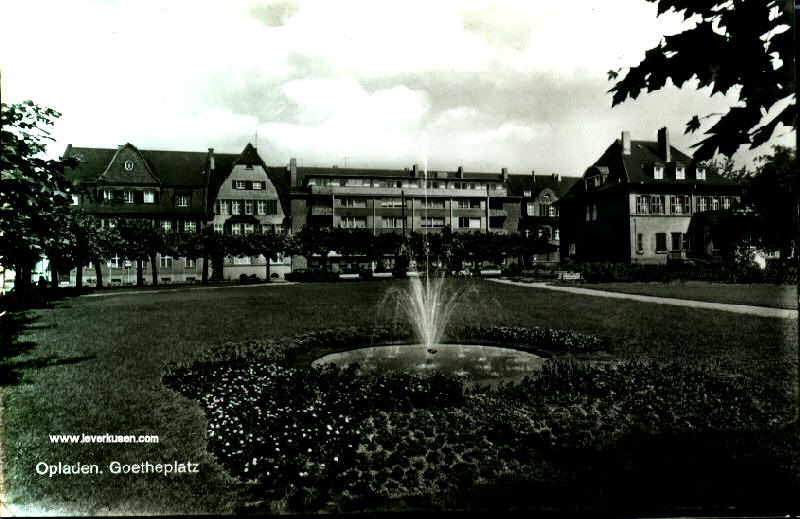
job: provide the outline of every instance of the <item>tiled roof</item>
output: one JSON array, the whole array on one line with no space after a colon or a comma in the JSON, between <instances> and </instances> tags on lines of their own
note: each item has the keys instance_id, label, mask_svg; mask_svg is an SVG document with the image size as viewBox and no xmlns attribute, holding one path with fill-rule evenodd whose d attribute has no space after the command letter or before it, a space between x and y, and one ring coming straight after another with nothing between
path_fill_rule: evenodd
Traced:
<instances>
[{"instance_id":1,"label":"tiled roof","mask_svg":"<svg viewBox=\"0 0 800 519\"><path fill-rule=\"evenodd\" d=\"M531 197L535 198L543 189L549 188L559 198L565 195L569 190L580 178L567 176L557 177L550 175L538 175L534 177L533 175L509 175L508 182L508 196L523 197L526 191L531 191Z\"/></svg>"},{"instance_id":2,"label":"tiled roof","mask_svg":"<svg viewBox=\"0 0 800 519\"><path fill-rule=\"evenodd\" d=\"M334 167L297 167L298 179L302 179L308 176L325 176L387 178L424 178L425 174L422 169L418 169L414 174L411 169L405 169L399 170L387 169L344 168ZM501 173L471 172L463 172L461 178L468 180L499 180L502 178ZM455 171L437 171L429 170L427 173L429 180L444 179L459 179L459 174Z\"/></svg>"},{"instance_id":3,"label":"tiled roof","mask_svg":"<svg viewBox=\"0 0 800 519\"><path fill-rule=\"evenodd\" d=\"M201 187L205 183L204 172L206 168L207 152L166 151L156 150L138 150L150 168L160 181L163 186L178 187ZM63 158L72 157L79 159L79 167L67 171L67 177L83 181L92 181L99 177L106 169L118 149L73 147L69 146Z\"/></svg>"}]
</instances>

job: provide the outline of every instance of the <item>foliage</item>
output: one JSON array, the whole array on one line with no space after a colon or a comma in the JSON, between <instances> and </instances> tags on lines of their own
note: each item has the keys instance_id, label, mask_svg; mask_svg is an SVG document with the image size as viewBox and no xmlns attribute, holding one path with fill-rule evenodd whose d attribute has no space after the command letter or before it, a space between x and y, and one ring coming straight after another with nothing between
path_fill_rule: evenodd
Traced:
<instances>
[{"instance_id":1,"label":"foliage","mask_svg":"<svg viewBox=\"0 0 800 519\"><path fill-rule=\"evenodd\" d=\"M573 331L536 327L516 327L494 326L483 327L471 326L449 326L446 331L446 339L451 342L463 342L467 341L494 344L513 347L522 350L530 350L535 352L545 350L574 353L593 352L608 350L610 345L607 340Z\"/></svg>"},{"instance_id":2,"label":"foliage","mask_svg":"<svg viewBox=\"0 0 800 519\"><path fill-rule=\"evenodd\" d=\"M795 95L794 26L793 4L786 0L712 0L701 2L690 0L647 0L657 4L659 15L671 11L679 12L686 20L692 19L694 24L680 33L666 37L655 47L647 51L642 62L631 68L613 85L613 106L635 98L644 90L651 92L663 88L669 79L678 88L695 79L697 88L710 87L710 94L725 93L736 87L739 103L724 114L704 133L708 136L696 145L695 157L700 160L709 159L717 150L729 157L742 145L747 144L754 148L768 141L779 123L791 128L796 128L795 103L786 103ZM720 115L711 114L703 116L695 115L687 124L686 133L701 129L701 120ZM616 80L620 71L610 71L609 79ZM772 108L781 109L776 115L766 112Z\"/></svg>"},{"instance_id":3,"label":"foliage","mask_svg":"<svg viewBox=\"0 0 800 519\"><path fill-rule=\"evenodd\" d=\"M63 217L69 205L69 193L71 185L64 175L65 168L76 165L75 160L50 160L42 158L46 150L47 141L51 141L50 128L61 114L53 109L41 107L30 101L19 104L2 104L0 140L3 144L0 156L0 169L3 187L0 191L0 264L14 266L18 273L16 280L23 285L17 288L26 289L30 282L30 270L38 259L49 249L62 248L68 244L69 229Z\"/></svg>"},{"instance_id":4,"label":"foliage","mask_svg":"<svg viewBox=\"0 0 800 519\"><path fill-rule=\"evenodd\" d=\"M583 279L590 283L643 281L641 282L665 282L683 280L698 280L736 283L781 282L779 279L756 267L748 264L734 263L723 263L715 264L698 262L694 264L687 263L659 265L615 263L584 263L576 264L573 268L581 273Z\"/></svg>"}]
</instances>

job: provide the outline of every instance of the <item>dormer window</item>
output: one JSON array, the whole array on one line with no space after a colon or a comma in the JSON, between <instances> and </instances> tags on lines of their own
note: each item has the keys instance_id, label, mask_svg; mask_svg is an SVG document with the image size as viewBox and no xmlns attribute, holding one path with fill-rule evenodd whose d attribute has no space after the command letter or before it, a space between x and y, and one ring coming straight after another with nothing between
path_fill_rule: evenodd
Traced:
<instances>
[{"instance_id":1,"label":"dormer window","mask_svg":"<svg viewBox=\"0 0 800 519\"><path fill-rule=\"evenodd\" d=\"M530 190L524 190L523 195L525 197L531 197L532 195L532 191Z\"/></svg>"},{"instance_id":2,"label":"dormer window","mask_svg":"<svg viewBox=\"0 0 800 519\"><path fill-rule=\"evenodd\" d=\"M134 191L130 190L125 190L124 193L124 202L127 204L131 204L135 203L135 196Z\"/></svg>"},{"instance_id":3,"label":"dormer window","mask_svg":"<svg viewBox=\"0 0 800 519\"><path fill-rule=\"evenodd\" d=\"M177 195L175 198L175 203L176 207L188 207L189 203L189 196L187 195Z\"/></svg>"},{"instance_id":4,"label":"dormer window","mask_svg":"<svg viewBox=\"0 0 800 519\"><path fill-rule=\"evenodd\" d=\"M675 173L676 177L674 177L678 180L684 180L685 178L685 168L684 166L680 164L676 164L675 169Z\"/></svg>"},{"instance_id":5,"label":"dormer window","mask_svg":"<svg viewBox=\"0 0 800 519\"><path fill-rule=\"evenodd\" d=\"M143 194L143 203L150 204L155 203L155 193L152 191L144 191Z\"/></svg>"},{"instance_id":6,"label":"dormer window","mask_svg":"<svg viewBox=\"0 0 800 519\"><path fill-rule=\"evenodd\" d=\"M696 166L696 179L699 180L705 180L706 178L706 167L703 165L700 165Z\"/></svg>"},{"instance_id":7,"label":"dormer window","mask_svg":"<svg viewBox=\"0 0 800 519\"><path fill-rule=\"evenodd\" d=\"M233 188L235 189L242 190L246 189L246 181L241 180L237 180L233 182Z\"/></svg>"},{"instance_id":8,"label":"dormer window","mask_svg":"<svg viewBox=\"0 0 800 519\"><path fill-rule=\"evenodd\" d=\"M654 179L663 179L664 177L664 167L663 165L655 164L653 168Z\"/></svg>"}]
</instances>

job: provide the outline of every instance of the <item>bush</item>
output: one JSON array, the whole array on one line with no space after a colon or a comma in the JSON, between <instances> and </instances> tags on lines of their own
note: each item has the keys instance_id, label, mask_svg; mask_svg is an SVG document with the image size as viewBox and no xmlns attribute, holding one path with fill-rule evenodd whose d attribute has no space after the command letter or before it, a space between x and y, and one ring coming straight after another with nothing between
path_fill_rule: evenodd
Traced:
<instances>
[{"instance_id":1,"label":"bush","mask_svg":"<svg viewBox=\"0 0 800 519\"><path fill-rule=\"evenodd\" d=\"M663 282L692 280L716 282L741 283L764 283L768 278L762 270L755 266L729 263L713 263L694 261L654 265L615 263L585 263L574 265L586 281L592 283L623 282Z\"/></svg>"}]
</instances>

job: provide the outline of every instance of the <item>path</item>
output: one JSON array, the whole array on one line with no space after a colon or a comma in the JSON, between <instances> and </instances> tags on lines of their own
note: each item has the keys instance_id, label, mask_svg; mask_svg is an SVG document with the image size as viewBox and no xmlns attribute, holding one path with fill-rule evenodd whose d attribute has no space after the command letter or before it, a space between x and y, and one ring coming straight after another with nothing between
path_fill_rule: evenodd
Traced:
<instances>
[{"instance_id":1,"label":"path","mask_svg":"<svg viewBox=\"0 0 800 519\"><path fill-rule=\"evenodd\" d=\"M749 305L719 303L673 298L631 294L575 287L551 285L544 282L525 283L499 279L491 279L495 282L524 287L552 290L590 296L634 300L649 303L708 309L767 317L774 317L786 319L798 319L798 310L786 309Z\"/></svg>"},{"instance_id":2,"label":"path","mask_svg":"<svg viewBox=\"0 0 800 519\"><path fill-rule=\"evenodd\" d=\"M80 297L105 297L119 295L148 294L149 293L169 293L178 291L219 289L228 288L250 288L259 287L282 286L295 284L295 282L285 282L276 282L255 284L239 285L201 286L189 286L178 288L168 288L153 290L123 290L105 293L96 293L83 295Z\"/></svg>"}]
</instances>

